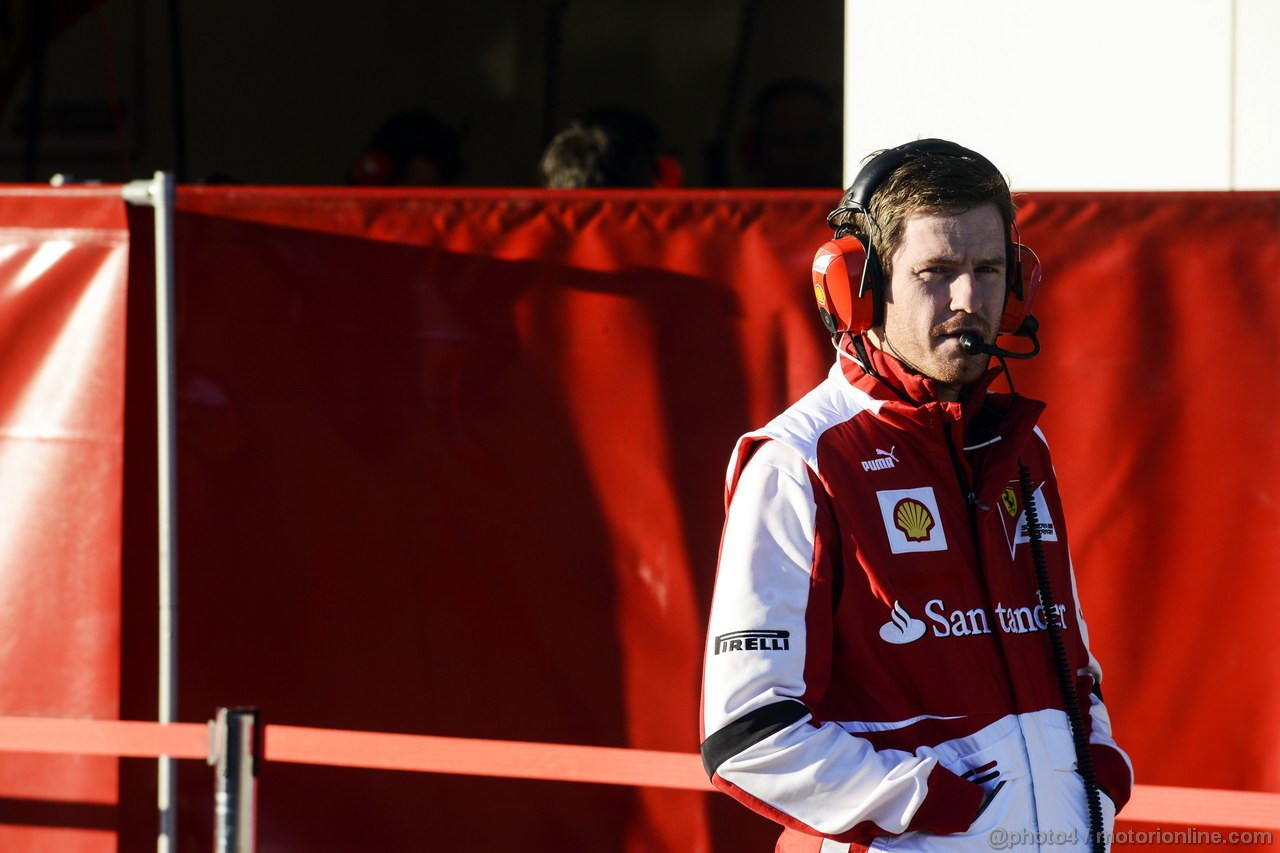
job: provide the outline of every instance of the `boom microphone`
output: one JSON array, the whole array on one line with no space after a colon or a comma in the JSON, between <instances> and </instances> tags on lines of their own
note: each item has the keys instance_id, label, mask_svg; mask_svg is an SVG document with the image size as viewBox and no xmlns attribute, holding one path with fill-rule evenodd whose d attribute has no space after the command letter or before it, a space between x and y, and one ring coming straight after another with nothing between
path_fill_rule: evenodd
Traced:
<instances>
[{"instance_id":1,"label":"boom microphone","mask_svg":"<svg viewBox=\"0 0 1280 853\"><path fill-rule=\"evenodd\" d=\"M1031 315L1027 315L1022 325L1014 335L1030 338L1033 344L1033 349L1028 352L1017 352L1005 349L992 344L988 344L983 341L980 335L974 332L966 332L959 336L959 344L966 354L984 354L996 356L1005 359L1030 359L1040 352L1040 344L1036 335L1038 328L1038 321Z\"/></svg>"}]
</instances>

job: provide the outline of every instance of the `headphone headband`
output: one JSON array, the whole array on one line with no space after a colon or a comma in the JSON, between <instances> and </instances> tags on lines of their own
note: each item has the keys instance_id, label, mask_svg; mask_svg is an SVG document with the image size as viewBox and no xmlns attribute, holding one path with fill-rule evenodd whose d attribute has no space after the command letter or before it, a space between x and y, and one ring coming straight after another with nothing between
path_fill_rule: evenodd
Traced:
<instances>
[{"instance_id":1,"label":"headphone headband","mask_svg":"<svg viewBox=\"0 0 1280 853\"><path fill-rule=\"evenodd\" d=\"M994 165L985 157L972 150L947 140L933 138L909 142L880 152L863 166L845 195L842 207L868 212L871 198L879 186L896 169L910 160L920 156L933 154L970 159L998 173Z\"/></svg>"}]
</instances>

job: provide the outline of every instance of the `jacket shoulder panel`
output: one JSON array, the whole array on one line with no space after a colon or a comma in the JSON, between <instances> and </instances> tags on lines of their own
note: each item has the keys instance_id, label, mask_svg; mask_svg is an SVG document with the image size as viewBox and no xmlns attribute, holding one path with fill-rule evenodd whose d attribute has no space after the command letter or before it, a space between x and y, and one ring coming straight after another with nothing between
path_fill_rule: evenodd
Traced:
<instances>
[{"instance_id":1,"label":"jacket shoulder panel","mask_svg":"<svg viewBox=\"0 0 1280 853\"><path fill-rule=\"evenodd\" d=\"M828 378L760 430L743 438L768 438L777 441L799 454L814 471L820 473L818 462L818 446L824 434L833 427L851 420L863 412L877 413L882 402L848 383L836 364Z\"/></svg>"}]
</instances>

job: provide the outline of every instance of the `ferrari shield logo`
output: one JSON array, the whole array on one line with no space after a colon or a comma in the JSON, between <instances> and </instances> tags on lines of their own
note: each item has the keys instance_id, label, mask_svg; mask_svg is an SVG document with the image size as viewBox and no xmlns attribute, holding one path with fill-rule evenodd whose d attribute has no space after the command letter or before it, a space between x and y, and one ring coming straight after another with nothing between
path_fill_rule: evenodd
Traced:
<instances>
[{"instance_id":1,"label":"ferrari shield logo","mask_svg":"<svg viewBox=\"0 0 1280 853\"><path fill-rule=\"evenodd\" d=\"M1006 487L1001 496L1001 502L1009 517L1013 518L1017 516L1018 505L1017 494L1011 485Z\"/></svg>"}]
</instances>

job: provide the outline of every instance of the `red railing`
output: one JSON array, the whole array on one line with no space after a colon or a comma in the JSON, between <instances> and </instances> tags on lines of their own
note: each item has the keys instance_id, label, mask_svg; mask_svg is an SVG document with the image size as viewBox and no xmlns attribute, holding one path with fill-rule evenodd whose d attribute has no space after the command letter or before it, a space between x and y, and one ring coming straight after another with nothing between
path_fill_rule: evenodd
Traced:
<instances>
[{"instance_id":1,"label":"red railing","mask_svg":"<svg viewBox=\"0 0 1280 853\"><path fill-rule=\"evenodd\" d=\"M274 724L264 726L263 758L268 761L347 767L712 791L697 755L648 750L321 729ZM22 717L0 717L0 752L12 752L207 759L210 746L209 725L193 723L160 724L151 722ZM1120 820L1124 822L1151 822L1182 826L1280 830L1280 794L1259 792L1138 785Z\"/></svg>"}]
</instances>

